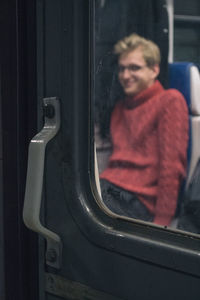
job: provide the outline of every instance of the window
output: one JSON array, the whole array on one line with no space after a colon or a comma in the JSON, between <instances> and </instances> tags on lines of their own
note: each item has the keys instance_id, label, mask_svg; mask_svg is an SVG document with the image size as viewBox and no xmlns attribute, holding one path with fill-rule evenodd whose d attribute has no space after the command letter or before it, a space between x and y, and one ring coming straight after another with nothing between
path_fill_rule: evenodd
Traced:
<instances>
[{"instance_id":1,"label":"window","mask_svg":"<svg viewBox=\"0 0 200 300\"><path fill-rule=\"evenodd\" d=\"M174 57L175 61L192 61L198 65L200 58L200 46L199 35L200 13L200 5L199 1L194 0L189 2L187 1L179 1L175 0L174 3Z\"/></svg>"},{"instance_id":2,"label":"window","mask_svg":"<svg viewBox=\"0 0 200 300\"><path fill-rule=\"evenodd\" d=\"M194 216L198 210L198 200L192 196L197 193L197 185L193 183L199 171L198 163L200 156L197 136L200 131L200 113L198 102L196 111L190 111L190 103L188 107L183 97L187 98L188 91L182 90L183 85L176 81L181 78L176 71L181 69L183 79L189 84L192 75L192 85L189 89L192 94L196 94L200 85L200 78L197 63L199 61L198 16L194 15L200 12L200 6L198 1L191 1L189 7L181 1L174 1L173 5L174 15L174 64L168 64L168 53L170 36L167 5L168 1L134 1L108 1L95 1L95 134L95 141L102 200L108 209L118 215L155 223L153 224L199 233L200 229L198 221ZM150 47L158 46L161 53L161 61L159 70L158 55L152 58L153 62L147 58L149 54L145 47L149 40L153 42ZM162 90L173 87L181 91L183 96L173 91L169 93ZM166 105L161 104L161 93L165 99ZM130 37L133 33L137 35L133 39ZM176 65L177 62L190 62ZM129 37L125 42L124 37ZM154 47L153 54L157 51ZM145 41L141 42L144 37Z\"/></svg>"}]
</instances>

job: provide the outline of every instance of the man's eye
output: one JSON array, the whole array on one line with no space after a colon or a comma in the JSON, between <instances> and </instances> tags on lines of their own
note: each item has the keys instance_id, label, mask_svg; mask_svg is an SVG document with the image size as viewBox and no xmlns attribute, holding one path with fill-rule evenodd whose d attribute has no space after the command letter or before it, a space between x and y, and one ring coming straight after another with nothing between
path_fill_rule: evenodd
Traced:
<instances>
[{"instance_id":1,"label":"man's eye","mask_svg":"<svg viewBox=\"0 0 200 300\"><path fill-rule=\"evenodd\" d=\"M142 67L135 65L130 65L129 68L130 71L136 71L140 69Z\"/></svg>"},{"instance_id":2,"label":"man's eye","mask_svg":"<svg viewBox=\"0 0 200 300\"><path fill-rule=\"evenodd\" d=\"M119 73L123 73L126 69L130 72L135 72L143 68L143 66L133 65L129 65L127 66L118 66L118 71Z\"/></svg>"}]
</instances>

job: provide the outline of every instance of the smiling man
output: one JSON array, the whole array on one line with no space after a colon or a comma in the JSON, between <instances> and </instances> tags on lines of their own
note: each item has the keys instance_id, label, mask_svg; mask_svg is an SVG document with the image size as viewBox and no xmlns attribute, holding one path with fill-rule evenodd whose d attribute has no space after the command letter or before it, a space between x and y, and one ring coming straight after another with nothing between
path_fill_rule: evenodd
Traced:
<instances>
[{"instance_id":1,"label":"smiling man","mask_svg":"<svg viewBox=\"0 0 200 300\"><path fill-rule=\"evenodd\" d=\"M154 82L159 73L159 64L160 56L158 50L157 53L157 58L153 64L151 65L146 62L144 58L143 49L141 45L137 48L127 53L122 53L119 58L118 74L119 80L123 88L125 94L129 96L133 96L137 94L143 90L151 86ZM159 49L155 46L155 50Z\"/></svg>"},{"instance_id":2,"label":"smiling man","mask_svg":"<svg viewBox=\"0 0 200 300\"><path fill-rule=\"evenodd\" d=\"M109 209L118 214L147 221L151 221L160 225L170 225L176 211L178 195L181 183L186 174L186 164L188 137L188 113L186 103L183 97L177 90L173 89L165 90L157 78L159 74L160 55L160 51L156 44L135 34L133 34L116 43L114 50L118 56L118 78L125 94L124 98L117 103L112 113L111 119L110 130L112 145L112 151L107 168L103 172L100 176L101 180L102 196L105 203Z\"/></svg>"}]
</instances>

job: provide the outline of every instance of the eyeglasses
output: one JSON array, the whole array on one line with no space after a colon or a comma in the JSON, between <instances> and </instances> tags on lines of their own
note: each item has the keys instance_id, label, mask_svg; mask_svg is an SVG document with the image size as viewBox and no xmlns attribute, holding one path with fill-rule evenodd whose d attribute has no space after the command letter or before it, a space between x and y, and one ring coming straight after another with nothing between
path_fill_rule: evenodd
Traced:
<instances>
[{"instance_id":1,"label":"eyeglasses","mask_svg":"<svg viewBox=\"0 0 200 300\"><path fill-rule=\"evenodd\" d=\"M141 66L133 64L126 66L119 65L118 68L118 73L125 73L123 72L127 69L130 73L132 73L136 72L146 67L146 64L145 66Z\"/></svg>"}]
</instances>

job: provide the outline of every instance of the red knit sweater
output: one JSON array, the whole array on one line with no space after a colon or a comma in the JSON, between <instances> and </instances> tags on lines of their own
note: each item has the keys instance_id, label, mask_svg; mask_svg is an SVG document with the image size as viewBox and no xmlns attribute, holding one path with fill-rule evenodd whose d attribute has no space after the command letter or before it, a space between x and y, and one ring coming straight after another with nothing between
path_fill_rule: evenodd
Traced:
<instances>
[{"instance_id":1,"label":"red knit sweater","mask_svg":"<svg viewBox=\"0 0 200 300\"><path fill-rule=\"evenodd\" d=\"M111 117L111 136L113 147L113 151L110 157L108 166L103 172L100 177L126 190L136 193L141 201L154 216L154 223L162 225L169 225L175 213L180 184L186 172L186 164L188 137L188 110L184 97L175 89L164 90L164 89L158 80L152 86L135 96L118 102L115 107Z\"/></svg>"}]
</instances>

